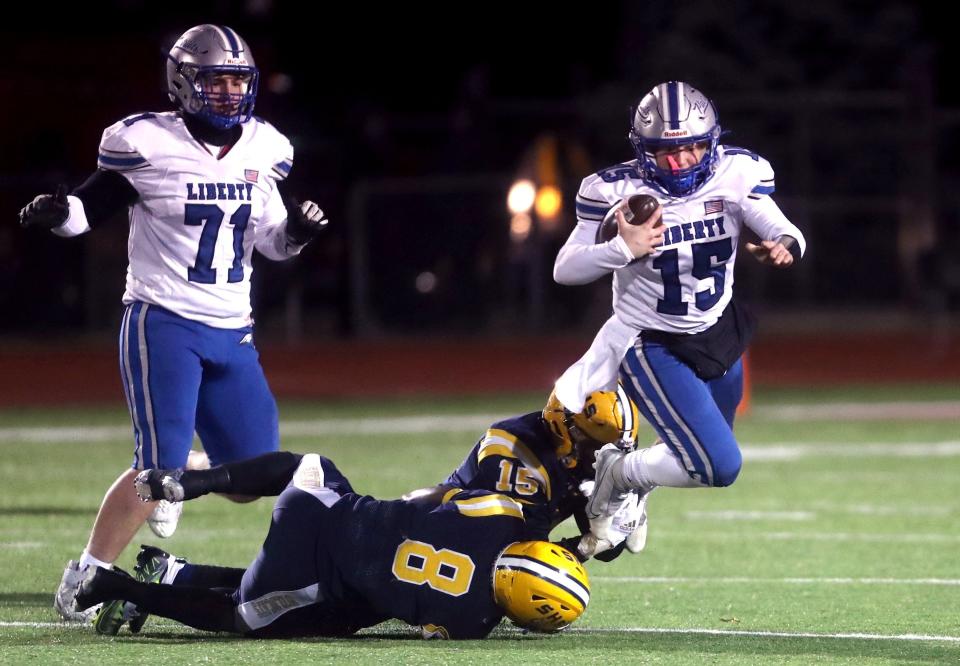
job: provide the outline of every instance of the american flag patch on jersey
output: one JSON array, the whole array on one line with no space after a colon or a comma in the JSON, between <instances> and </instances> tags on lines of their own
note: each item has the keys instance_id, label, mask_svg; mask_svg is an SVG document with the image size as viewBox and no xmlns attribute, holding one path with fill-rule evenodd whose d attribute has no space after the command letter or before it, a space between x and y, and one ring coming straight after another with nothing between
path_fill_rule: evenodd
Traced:
<instances>
[{"instance_id":1,"label":"american flag patch on jersey","mask_svg":"<svg viewBox=\"0 0 960 666\"><path fill-rule=\"evenodd\" d=\"M244 173L245 179L250 182L257 182L259 174L258 170L246 169L245 168Z\"/></svg>"},{"instance_id":2,"label":"american flag patch on jersey","mask_svg":"<svg viewBox=\"0 0 960 666\"><path fill-rule=\"evenodd\" d=\"M724 202L721 198L717 200L712 200L704 202L705 214L709 214L721 212L724 210Z\"/></svg>"}]
</instances>

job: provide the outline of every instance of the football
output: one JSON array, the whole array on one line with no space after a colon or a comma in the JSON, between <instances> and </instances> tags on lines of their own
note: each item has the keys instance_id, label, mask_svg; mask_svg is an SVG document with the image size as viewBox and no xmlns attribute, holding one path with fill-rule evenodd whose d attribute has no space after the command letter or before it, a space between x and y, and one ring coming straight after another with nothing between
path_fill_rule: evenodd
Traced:
<instances>
[{"instance_id":1,"label":"football","mask_svg":"<svg viewBox=\"0 0 960 666\"><path fill-rule=\"evenodd\" d=\"M619 232L615 211L622 207L627 222L634 225L639 225L646 221L654 212L659 204L655 197L645 194L637 194L616 203L607 213L597 230L596 243L602 243L607 242L614 238Z\"/></svg>"}]
</instances>

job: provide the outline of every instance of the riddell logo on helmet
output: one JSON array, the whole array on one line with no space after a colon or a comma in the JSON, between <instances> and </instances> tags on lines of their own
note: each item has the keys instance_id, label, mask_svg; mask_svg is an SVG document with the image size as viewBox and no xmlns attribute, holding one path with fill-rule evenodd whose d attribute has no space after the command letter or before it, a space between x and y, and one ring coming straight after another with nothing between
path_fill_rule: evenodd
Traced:
<instances>
[{"instance_id":1,"label":"riddell logo on helmet","mask_svg":"<svg viewBox=\"0 0 960 666\"><path fill-rule=\"evenodd\" d=\"M662 134L664 138L670 138L681 137L689 135L689 130L676 130L674 131L666 131Z\"/></svg>"}]
</instances>

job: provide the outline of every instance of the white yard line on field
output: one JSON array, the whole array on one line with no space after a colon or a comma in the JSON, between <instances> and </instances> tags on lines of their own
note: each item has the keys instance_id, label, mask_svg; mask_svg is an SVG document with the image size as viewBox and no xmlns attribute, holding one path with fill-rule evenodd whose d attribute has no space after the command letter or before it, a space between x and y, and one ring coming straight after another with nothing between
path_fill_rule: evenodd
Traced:
<instances>
[{"instance_id":1,"label":"white yard line on field","mask_svg":"<svg viewBox=\"0 0 960 666\"><path fill-rule=\"evenodd\" d=\"M789 443L756 446L746 445L741 448L744 459L753 462L766 462L787 461L816 456L827 457L861 458L874 457L882 458L955 457L960 455L960 440L950 440L938 442L864 443L825 443L821 444Z\"/></svg>"},{"instance_id":2,"label":"white yard line on field","mask_svg":"<svg viewBox=\"0 0 960 666\"><path fill-rule=\"evenodd\" d=\"M615 628L572 627L566 631L572 633L602 633L606 634L631 633L704 635L717 636L729 635L733 636L767 638L800 638L854 640L918 641L926 641L960 643L960 636L948 636L909 634L901 634L889 635L862 633L829 633L726 630L692 628L688 629L632 627Z\"/></svg>"},{"instance_id":3,"label":"white yard line on field","mask_svg":"<svg viewBox=\"0 0 960 666\"><path fill-rule=\"evenodd\" d=\"M772 584L799 585L878 585L929 586L960 586L960 579L919 578L909 579L878 578L814 577L809 578L797 577L775 578L733 577L644 577L622 576L590 576L591 583L603 583L622 584L626 583L643 584Z\"/></svg>"},{"instance_id":4,"label":"white yard line on field","mask_svg":"<svg viewBox=\"0 0 960 666\"><path fill-rule=\"evenodd\" d=\"M933 516L944 516L952 514L956 510L953 506L912 505L905 505L843 504L821 501L810 502L810 507L818 511L837 512L868 516L896 516L900 515L928 517Z\"/></svg>"},{"instance_id":5,"label":"white yard line on field","mask_svg":"<svg viewBox=\"0 0 960 666\"><path fill-rule=\"evenodd\" d=\"M852 542L911 544L953 544L960 543L960 535L952 533L905 533L901 532L879 533L817 532L787 532L783 531L775 532L692 531L688 532L674 531L658 531L656 537L666 539L704 541L742 541L746 540L797 541Z\"/></svg>"},{"instance_id":6,"label":"white yard line on field","mask_svg":"<svg viewBox=\"0 0 960 666\"><path fill-rule=\"evenodd\" d=\"M750 414L762 419L782 421L817 420L884 420L929 419L939 420L950 419L960 420L960 401L894 401L896 402L838 403L767 405L755 406Z\"/></svg>"},{"instance_id":7,"label":"white yard line on field","mask_svg":"<svg viewBox=\"0 0 960 666\"><path fill-rule=\"evenodd\" d=\"M436 433L481 433L492 423L504 418L504 414L447 414L449 415L354 418L326 418L307 420L283 421L280 425L281 437L312 437ZM743 446L745 455L755 460L774 459L785 460L812 455L941 456L960 456L960 440L950 440L941 442L858 443L833 442L811 443L791 442L767 446ZM0 442L59 443L99 442L132 439L130 425L102 425L98 426L66 425L52 427L44 426L0 427ZM858 410L879 415L896 411L902 403L869 403L862 405L799 405L757 408L758 416L767 413L783 414L796 413L795 420L803 420L822 410L829 412L838 408ZM915 403L921 405L941 405L949 403ZM960 421L960 401L955 416Z\"/></svg>"},{"instance_id":8,"label":"white yard line on field","mask_svg":"<svg viewBox=\"0 0 960 666\"><path fill-rule=\"evenodd\" d=\"M880 457L887 458L960 457L960 439L937 442L863 443L782 443L774 445L743 445L742 450L744 458L751 462L782 462L815 456L830 457ZM480 433L493 422L490 417L451 417L433 419L425 418L368 419L356 421L341 421L323 420L287 422L280 425L281 437L306 436L408 434L445 432L456 433ZM93 443L126 439L130 435L127 427L71 427L51 427L0 428L0 443Z\"/></svg>"},{"instance_id":9,"label":"white yard line on field","mask_svg":"<svg viewBox=\"0 0 960 666\"><path fill-rule=\"evenodd\" d=\"M444 432L482 432L492 423L502 419L504 415L481 414L477 415L454 414L441 416L379 417L356 419L320 419L296 421L285 421L280 424L281 437L304 437L313 436L410 434ZM131 426L68 426L48 427L38 426L34 427L10 427L0 428L0 442L16 441L29 442L53 442L62 443L99 442L132 438Z\"/></svg>"},{"instance_id":10,"label":"white yard line on field","mask_svg":"<svg viewBox=\"0 0 960 666\"><path fill-rule=\"evenodd\" d=\"M912 634L897 634L891 635L863 633L830 633L727 630L696 628L623 627L619 628L572 627L564 633L583 634L606 634L631 633L726 636L765 638L796 638L850 640L903 641L960 643L960 636L951 636ZM84 623L0 621L0 627L39 629L81 629L89 631L91 627ZM198 640L202 640L204 634L198 634Z\"/></svg>"},{"instance_id":11,"label":"white yard line on field","mask_svg":"<svg viewBox=\"0 0 960 666\"><path fill-rule=\"evenodd\" d=\"M684 516L690 519L699 519L730 521L756 521L771 520L791 522L801 522L815 520L818 514L808 511L769 511L747 510L727 510L705 511L685 511Z\"/></svg>"}]
</instances>

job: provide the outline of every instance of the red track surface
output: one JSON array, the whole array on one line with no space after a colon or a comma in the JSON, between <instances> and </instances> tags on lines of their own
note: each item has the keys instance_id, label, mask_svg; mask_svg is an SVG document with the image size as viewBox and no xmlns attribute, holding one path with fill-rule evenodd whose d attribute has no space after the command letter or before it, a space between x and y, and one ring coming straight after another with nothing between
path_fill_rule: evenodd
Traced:
<instances>
[{"instance_id":1,"label":"red track surface","mask_svg":"<svg viewBox=\"0 0 960 666\"><path fill-rule=\"evenodd\" d=\"M452 341L330 342L302 347L268 346L261 349L263 363L275 394L281 398L310 398L477 393L508 391L545 391L566 367L583 353L591 340L587 338L541 339L528 338L505 341ZM952 339L934 346L924 335L895 335L762 338L751 347L751 378L754 383L790 386L854 383L960 382L960 343ZM0 351L0 407L60 404L124 403L115 350L107 346L78 348L29 346Z\"/></svg>"}]
</instances>

